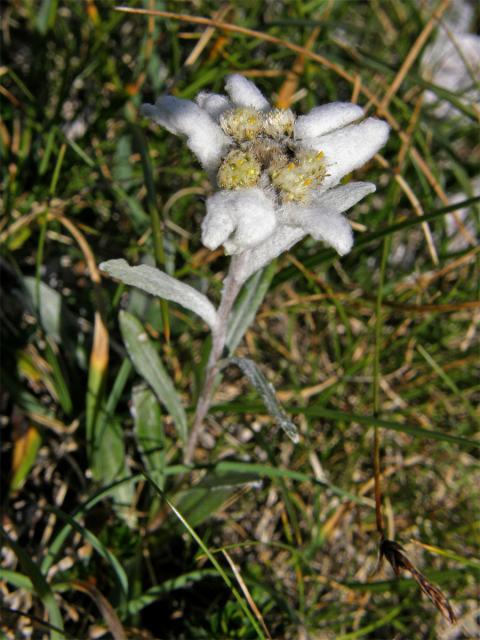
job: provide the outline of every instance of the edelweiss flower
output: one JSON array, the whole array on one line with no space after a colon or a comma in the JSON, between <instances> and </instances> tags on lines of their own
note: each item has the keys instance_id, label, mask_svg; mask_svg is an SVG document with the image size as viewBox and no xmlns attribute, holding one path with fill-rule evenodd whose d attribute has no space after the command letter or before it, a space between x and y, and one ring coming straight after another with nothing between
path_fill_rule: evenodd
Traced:
<instances>
[{"instance_id":1,"label":"edelweiss flower","mask_svg":"<svg viewBox=\"0 0 480 640\"><path fill-rule=\"evenodd\" d=\"M342 214L376 188L372 183L358 182L339 185L342 178L368 161L387 142L389 127L385 122L372 118L363 119L364 113L359 105L337 102L314 108L308 115L296 117L292 111L273 108L254 84L240 75L228 76L225 87L228 96L201 92L194 102L163 95L154 105L143 105L142 112L172 133L186 136L188 145L210 176L218 191L207 199L207 214L202 223L202 243L212 251L223 244L227 254L248 254L244 276L250 275L308 234L332 246L342 255L350 251L353 241L351 227Z\"/></svg>"}]
</instances>

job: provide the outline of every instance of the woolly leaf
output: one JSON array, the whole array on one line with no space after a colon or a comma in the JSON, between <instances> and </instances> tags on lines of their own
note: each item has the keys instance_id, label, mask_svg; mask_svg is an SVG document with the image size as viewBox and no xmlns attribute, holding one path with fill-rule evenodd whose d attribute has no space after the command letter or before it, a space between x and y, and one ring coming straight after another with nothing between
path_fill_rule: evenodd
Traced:
<instances>
[{"instance_id":1,"label":"woolly leaf","mask_svg":"<svg viewBox=\"0 0 480 640\"><path fill-rule=\"evenodd\" d=\"M123 283L134 286L160 298L173 301L194 312L202 318L209 325L212 330L216 328L218 321L217 313L214 307L207 297L200 293L192 287L176 279L153 267L142 265L131 267L124 259L116 259L104 262L99 265L100 270Z\"/></svg>"},{"instance_id":2,"label":"woolly leaf","mask_svg":"<svg viewBox=\"0 0 480 640\"><path fill-rule=\"evenodd\" d=\"M277 398L272 384L268 382L263 374L255 363L251 359L245 358L234 357L229 360L229 363L236 364L246 376L258 392L269 414L274 417L278 425L294 443L298 443L299 439L297 428L284 411Z\"/></svg>"}]
</instances>

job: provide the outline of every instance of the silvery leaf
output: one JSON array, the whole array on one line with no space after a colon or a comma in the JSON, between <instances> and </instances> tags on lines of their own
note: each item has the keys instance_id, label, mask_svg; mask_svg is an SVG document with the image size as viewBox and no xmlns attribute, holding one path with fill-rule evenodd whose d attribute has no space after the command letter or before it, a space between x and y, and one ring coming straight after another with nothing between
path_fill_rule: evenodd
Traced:
<instances>
[{"instance_id":1,"label":"silvery leaf","mask_svg":"<svg viewBox=\"0 0 480 640\"><path fill-rule=\"evenodd\" d=\"M268 412L276 421L278 425L294 443L299 443L299 438L297 428L290 418L288 417L277 399L273 385L269 383L254 361L247 358L233 357L228 360L229 363L236 364L246 376L258 392Z\"/></svg>"},{"instance_id":2,"label":"silvery leaf","mask_svg":"<svg viewBox=\"0 0 480 640\"><path fill-rule=\"evenodd\" d=\"M104 262L99 265L100 270L114 278L119 280L126 284L134 286L155 296L173 301L194 312L202 318L209 325L212 330L216 328L218 321L217 311L207 297L200 293L191 286L187 285L155 268L147 265L132 267L123 259L116 259Z\"/></svg>"}]
</instances>

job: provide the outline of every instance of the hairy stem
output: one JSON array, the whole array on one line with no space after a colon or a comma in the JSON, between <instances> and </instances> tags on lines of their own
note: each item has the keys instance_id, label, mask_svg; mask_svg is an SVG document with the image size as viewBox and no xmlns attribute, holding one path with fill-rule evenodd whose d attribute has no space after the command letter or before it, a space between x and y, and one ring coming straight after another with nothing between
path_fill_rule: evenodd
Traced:
<instances>
[{"instance_id":1,"label":"hairy stem","mask_svg":"<svg viewBox=\"0 0 480 640\"><path fill-rule=\"evenodd\" d=\"M198 399L194 420L184 452L184 464L190 464L193 460L196 446L203 422L210 408L218 369L218 363L222 356L225 346L228 324L232 308L243 284L244 280L241 275L245 258L245 254L232 257L227 275L225 279L220 304L218 308L218 315L219 321L216 329L212 334L212 346L206 369L203 386Z\"/></svg>"}]
</instances>

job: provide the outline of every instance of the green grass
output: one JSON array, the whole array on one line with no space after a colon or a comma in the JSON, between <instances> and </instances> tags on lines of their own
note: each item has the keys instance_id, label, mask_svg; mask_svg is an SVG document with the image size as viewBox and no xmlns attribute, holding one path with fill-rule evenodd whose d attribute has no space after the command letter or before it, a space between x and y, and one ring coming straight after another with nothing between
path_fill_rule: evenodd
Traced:
<instances>
[{"instance_id":1,"label":"green grass","mask_svg":"<svg viewBox=\"0 0 480 640\"><path fill-rule=\"evenodd\" d=\"M469 204L469 219L478 222L479 206L472 183L478 172L478 111L463 102L457 118L439 120L428 105L416 105L425 85L417 57L390 104L389 114L398 124L381 156L356 174L377 184L377 192L352 210L351 219L360 224L353 252L342 258L309 238L252 282L239 306L229 340L239 357L253 359L276 389L282 404L301 434L296 446L284 436L237 366L226 367L192 467L182 465L183 438L199 392L210 343L203 324L187 312L105 279L96 285L91 265L113 258L154 263L218 300L227 260L203 250L199 232L209 181L182 141L138 117L139 107L167 90L187 99L204 89L219 91L231 71L250 72L267 96L278 95L298 56L289 45L305 46L315 26L320 29L311 51L329 62L306 58L298 77L299 100L292 107L300 113L325 102L351 99L354 87L346 77L361 78L361 87L381 101L430 15L414 1L233 3L225 20L281 40L273 43L251 35L216 32L191 66L184 64L206 27L116 12L110 1L13 0L3 14L1 157L2 383L1 459L3 552L0 573L2 638L87 638L100 627L104 638L354 638L443 638L448 625L406 573L396 580L388 565L375 574L378 550L373 489L372 447L374 427L380 434L384 517L388 536L405 545L417 567L449 597L467 637L473 637L479 562L478 372L479 254L474 244L452 249L445 222L454 209L441 195L460 193ZM137 1L128 5L210 17L219 4ZM429 224L438 259L433 263L420 222ZM85 132L75 139L65 134L65 124L84 120ZM418 218L401 179L417 197L424 215ZM458 97L438 88L438 97L458 105ZM421 160L405 147L405 132ZM135 341L144 329L150 340ZM171 377L178 395L168 392ZM361 90L359 104L369 103ZM168 394L167 406L156 401Z\"/></svg>"}]
</instances>

